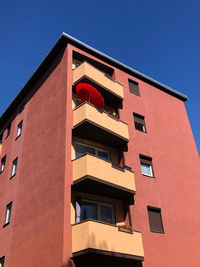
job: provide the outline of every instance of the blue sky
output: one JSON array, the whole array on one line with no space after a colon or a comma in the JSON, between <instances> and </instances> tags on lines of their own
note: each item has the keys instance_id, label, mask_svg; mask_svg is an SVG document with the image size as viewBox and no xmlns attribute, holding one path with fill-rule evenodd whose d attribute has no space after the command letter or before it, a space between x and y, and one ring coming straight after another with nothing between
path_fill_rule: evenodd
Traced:
<instances>
[{"instance_id":1,"label":"blue sky","mask_svg":"<svg viewBox=\"0 0 200 267\"><path fill-rule=\"evenodd\" d=\"M199 103L200 95L199 81L200 63L200 1L171 1L127 0L75 1L56 1L48 0L22 1L2 1L0 9L0 86L1 90L0 105L0 113L1 115L29 78L56 41L63 31L95 48L141 72L155 79L188 96L190 100L185 103L197 146L200 152L200 107Z\"/></svg>"}]
</instances>

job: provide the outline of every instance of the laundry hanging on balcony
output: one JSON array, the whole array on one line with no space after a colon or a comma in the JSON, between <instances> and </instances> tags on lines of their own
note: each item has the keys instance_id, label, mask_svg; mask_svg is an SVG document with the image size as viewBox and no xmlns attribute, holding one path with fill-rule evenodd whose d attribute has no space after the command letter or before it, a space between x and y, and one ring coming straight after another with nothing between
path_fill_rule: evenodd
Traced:
<instances>
[{"instance_id":1,"label":"laundry hanging on balcony","mask_svg":"<svg viewBox=\"0 0 200 267\"><path fill-rule=\"evenodd\" d=\"M90 85L86 83L79 83L76 87L76 92L79 98L82 102L87 101L94 105L95 106L99 108L103 108L104 106L104 99L101 94L97 89Z\"/></svg>"}]
</instances>

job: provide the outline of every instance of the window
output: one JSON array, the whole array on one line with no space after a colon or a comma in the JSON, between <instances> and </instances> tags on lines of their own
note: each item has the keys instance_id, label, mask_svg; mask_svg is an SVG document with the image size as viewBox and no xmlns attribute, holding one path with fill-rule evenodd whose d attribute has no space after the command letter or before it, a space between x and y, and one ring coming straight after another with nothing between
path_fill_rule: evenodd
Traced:
<instances>
[{"instance_id":1,"label":"window","mask_svg":"<svg viewBox=\"0 0 200 267\"><path fill-rule=\"evenodd\" d=\"M18 138L22 133L22 131L23 121L22 121L18 124L17 129L17 137L15 138Z\"/></svg>"},{"instance_id":2,"label":"window","mask_svg":"<svg viewBox=\"0 0 200 267\"><path fill-rule=\"evenodd\" d=\"M6 160L6 156L4 156L1 160L1 164L0 173L4 171L5 167Z\"/></svg>"},{"instance_id":3,"label":"window","mask_svg":"<svg viewBox=\"0 0 200 267\"><path fill-rule=\"evenodd\" d=\"M7 128L6 138L10 135L11 127L11 123L10 123Z\"/></svg>"},{"instance_id":4,"label":"window","mask_svg":"<svg viewBox=\"0 0 200 267\"><path fill-rule=\"evenodd\" d=\"M0 260L0 267L4 267L5 257L1 257Z\"/></svg>"},{"instance_id":5,"label":"window","mask_svg":"<svg viewBox=\"0 0 200 267\"><path fill-rule=\"evenodd\" d=\"M72 68L73 69L77 68L82 62L76 59L73 59Z\"/></svg>"},{"instance_id":6,"label":"window","mask_svg":"<svg viewBox=\"0 0 200 267\"><path fill-rule=\"evenodd\" d=\"M104 150L91 146L79 143L76 143L76 149L75 147L76 153L76 158L81 156L87 153L94 155L104 160L110 161L110 152L105 150Z\"/></svg>"},{"instance_id":7,"label":"window","mask_svg":"<svg viewBox=\"0 0 200 267\"><path fill-rule=\"evenodd\" d=\"M26 104L25 103L20 107L19 112L20 114L24 109Z\"/></svg>"},{"instance_id":8,"label":"window","mask_svg":"<svg viewBox=\"0 0 200 267\"><path fill-rule=\"evenodd\" d=\"M11 214L12 206L12 202L11 202L7 205L6 212L5 221L4 226L8 225L10 222Z\"/></svg>"},{"instance_id":9,"label":"window","mask_svg":"<svg viewBox=\"0 0 200 267\"><path fill-rule=\"evenodd\" d=\"M142 174L147 176L152 177L154 176L153 172L152 163L152 158L148 157L149 156L140 155L140 159L141 167Z\"/></svg>"},{"instance_id":10,"label":"window","mask_svg":"<svg viewBox=\"0 0 200 267\"><path fill-rule=\"evenodd\" d=\"M149 220L150 231L153 232L160 233L164 233L163 222L162 223L161 209L159 208L147 206L149 207L147 207Z\"/></svg>"},{"instance_id":11,"label":"window","mask_svg":"<svg viewBox=\"0 0 200 267\"><path fill-rule=\"evenodd\" d=\"M132 80L128 80L129 84L129 89L130 93L134 94L138 96L140 96L139 86L138 82Z\"/></svg>"},{"instance_id":12,"label":"window","mask_svg":"<svg viewBox=\"0 0 200 267\"><path fill-rule=\"evenodd\" d=\"M97 220L103 222L109 223L111 224L115 224L114 206L111 204L104 203L88 200L82 199L76 202L76 222L78 222L89 219Z\"/></svg>"},{"instance_id":13,"label":"window","mask_svg":"<svg viewBox=\"0 0 200 267\"><path fill-rule=\"evenodd\" d=\"M140 130L138 131L146 132L146 128L145 123L144 116L141 115L136 113L133 113L134 121L135 125L135 129Z\"/></svg>"},{"instance_id":14,"label":"window","mask_svg":"<svg viewBox=\"0 0 200 267\"><path fill-rule=\"evenodd\" d=\"M11 178L16 175L17 168L18 158L17 158L13 161L12 170Z\"/></svg>"}]
</instances>

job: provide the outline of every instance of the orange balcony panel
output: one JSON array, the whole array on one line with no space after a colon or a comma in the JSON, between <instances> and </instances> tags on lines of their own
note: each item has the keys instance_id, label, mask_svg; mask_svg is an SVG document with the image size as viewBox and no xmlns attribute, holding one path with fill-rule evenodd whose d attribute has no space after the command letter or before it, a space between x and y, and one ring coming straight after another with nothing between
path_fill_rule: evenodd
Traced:
<instances>
[{"instance_id":1,"label":"orange balcony panel","mask_svg":"<svg viewBox=\"0 0 200 267\"><path fill-rule=\"evenodd\" d=\"M80 257L86 254L91 253L99 254L104 255L115 257L121 257L129 259L138 260L142 261L144 259L144 255L142 237L141 233L139 232L128 233L123 231L120 231L117 226L107 224L100 222L89 220L72 225L72 249L73 257Z\"/></svg>"},{"instance_id":2,"label":"orange balcony panel","mask_svg":"<svg viewBox=\"0 0 200 267\"><path fill-rule=\"evenodd\" d=\"M135 181L133 172L126 169L119 168L113 167L111 163L101 159L93 155L87 154L73 160L73 181L72 190L77 191L105 196L110 197L123 199L124 198L129 198L133 200L133 196L135 192Z\"/></svg>"},{"instance_id":3,"label":"orange balcony panel","mask_svg":"<svg viewBox=\"0 0 200 267\"><path fill-rule=\"evenodd\" d=\"M76 83L80 81L85 78L87 78L91 81L95 83L111 93L116 96L122 100L124 99L124 97L123 86L117 82L105 76L105 74L88 63L86 62L84 62L78 67L73 70L73 82Z\"/></svg>"},{"instance_id":4,"label":"orange balcony panel","mask_svg":"<svg viewBox=\"0 0 200 267\"><path fill-rule=\"evenodd\" d=\"M78 137L91 140L95 142L104 144L110 146L117 147L126 145L129 141L128 126L127 124L117 119L110 117L107 113L103 112L95 107L89 103L85 102L78 107L73 111L73 135L78 136Z\"/></svg>"}]
</instances>

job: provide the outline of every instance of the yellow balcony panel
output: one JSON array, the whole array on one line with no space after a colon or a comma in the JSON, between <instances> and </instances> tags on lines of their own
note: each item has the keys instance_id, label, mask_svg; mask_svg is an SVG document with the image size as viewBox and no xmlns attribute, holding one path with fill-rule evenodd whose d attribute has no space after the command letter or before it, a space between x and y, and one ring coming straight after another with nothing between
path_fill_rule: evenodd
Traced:
<instances>
[{"instance_id":1,"label":"yellow balcony panel","mask_svg":"<svg viewBox=\"0 0 200 267\"><path fill-rule=\"evenodd\" d=\"M144 258L144 253L143 249L142 236L140 232L129 232L120 231L117 226L107 224L91 220L87 220L72 226L72 252L74 258L83 256L89 254L103 255L107 256L118 257L126 259L138 260L142 261Z\"/></svg>"},{"instance_id":2,"label":"yellow balcony panel","mask_svg":"<svg viewBox=\"0 0 200 267\"><path fill-rule=\"evenodd\" d=\"M106 145L114 147L122 147L128 143L129 139L128 128L127 124L117 119L111 117L106 113L96 108L91 104L86 102L77 107L73 112L73 135L82 138Z\"/></svg>"},{"instance_id":3,"label":"yellow balcony panel","mask_svg":"<svg viewBox=\"0 0 200 267\"><path fill-rule=\"evenodd\" d=\"M133 200L133 196L135 192L135 183L134 174L132 171L114 166L111 163L101 159L93 155L87 154L73 160L73 181L72 190L87 193L105 196L109 197L122 199L124 198L128 199Z\"/></svg>"},{"instance_id":4,"label":"yellow balcony panel","mask_svg":"<svg viewBox=\"0 0 200 267\"><path fill-rule=\"evenodd\" d=\"M73 70L73 82L76 83L84 79L84 78L88 78L89 80L102 87L109 92L113 94L122 100L124 99L124 97L123 86L117 82L105 76L105 74L88 63L86 62L85 62L80 65L80 66Z\"/></svg>"}]
</instances>

